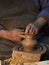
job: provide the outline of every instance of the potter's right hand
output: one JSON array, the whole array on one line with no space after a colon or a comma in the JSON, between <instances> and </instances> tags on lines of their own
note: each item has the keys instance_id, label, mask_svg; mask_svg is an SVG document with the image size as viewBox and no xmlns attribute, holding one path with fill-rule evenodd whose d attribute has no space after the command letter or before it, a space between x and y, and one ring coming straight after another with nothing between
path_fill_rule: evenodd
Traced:
<instances>
[{"instance_id":1,"label":"potter's right hand","mask_svg":"<svg viewBox=\"0 0 49 65\"><path fill-rule=\"evenodd\" d=\"M8 31L4 30L0 30L0 37L7 39L14 41L20 41L23 37L24 39L24 35L23 34L25 33L15 30L17 29L15 29Z\"/></svg>"},{"instance_id":2,"label":"potter's right hand","mask_svg":"<svg viewBox=\"0 0 49 65\"><path fill-rule=\"evenodd\" d=\"M9 32L9 39L13 40L14 41L19 41L26 36L22 35L25 33L20 31L19 31L15 29L11 30Z\"/></svg>"}]
</instances>

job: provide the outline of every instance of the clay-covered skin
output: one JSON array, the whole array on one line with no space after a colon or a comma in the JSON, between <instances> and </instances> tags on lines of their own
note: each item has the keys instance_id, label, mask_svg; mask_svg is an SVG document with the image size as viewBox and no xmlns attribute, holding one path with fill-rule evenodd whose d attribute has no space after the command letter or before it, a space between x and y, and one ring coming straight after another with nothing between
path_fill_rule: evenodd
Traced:
<instances>
[{"instance_id":1,"label":"clay-covered skin","mask_svg":"<svg viewBox=\"0 0 49 65\"><path fill-rule=\"evenodd\" d=\"M37 42L32 35L26 35L25 39L22 41L22 46L25 48L22 50L30 52L32 51L34 47Z\"/></svg>"}]
</instances>

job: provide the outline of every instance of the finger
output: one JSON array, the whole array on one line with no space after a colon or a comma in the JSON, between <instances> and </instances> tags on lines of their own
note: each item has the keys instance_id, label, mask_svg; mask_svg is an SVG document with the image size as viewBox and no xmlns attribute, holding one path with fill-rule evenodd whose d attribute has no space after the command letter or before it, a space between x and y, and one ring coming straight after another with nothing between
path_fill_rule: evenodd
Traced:
<instances>
[{"instance_id":1,"label":"finger","mask_svg":"<svg viewBox=\"0 0 49 65\"><path fill-rule=\"evenodd\" d=\"M34 35L34 30L29 34Z\"/></svg>"},{"instance_id":2,"label":"finger","mask_svg":"<svg viewBox=\"0 0 49 65\"><path fill-rule=\"evenodd\" d=\"M38 31L38 29L34 28L34 34L36 35Z\"/></svg>"},{"instance_id":3,"label":"finger","mask_svg":"<svg viewBox=\"0 0 49 65\"><path fill-rule=\"evenodd\" d=\"M25 35L18 35L19 37L24 38L25 38Z\"/></svg>"},{"instance_id":4,"label":"finger","mask_svg":"<svg viewBox=\"0 0 49 65\"><path fill-rule=\"evenodd\" d=\"M32 25L29 31L29 33L32 33L34 29Z\"/></svg>"},{"instance_id":5,"label":"finger","mask_svg":"<svg viewBox=\"0 0 49 65\"><path fill-rule=\"evenodd\" d=\"M29 33L32 35L36 34L35 33L35 32L32 28L32 32Z\"/></svg>"},{"instance_id":6,"label":"finger","mask_svg":"<svg viewBox=\"0 0 49 65\"><path fill-rule=\"evenodd\" d=\"M26 34L29 32L30 26L29 24L26 28L25 33Z\"/></svg>"},{"instance_id":7,"label":"finger","mask_svg":"<svg viewBox=\"0 0 49 65\"><path fill-rule=\"evenodd\" d=\"M34 32L29 33L32 35L34 35Z\"/></svg>"},{"instance_id":8,"label":"finger","mask_svg":"<svg viewBox=\"0 0 49 65\"><path fill-rule=\"evenodd\" d=\"M20 32L25 30L23 29L15 29L15 30Z\"/></svg>"}]
</instances>

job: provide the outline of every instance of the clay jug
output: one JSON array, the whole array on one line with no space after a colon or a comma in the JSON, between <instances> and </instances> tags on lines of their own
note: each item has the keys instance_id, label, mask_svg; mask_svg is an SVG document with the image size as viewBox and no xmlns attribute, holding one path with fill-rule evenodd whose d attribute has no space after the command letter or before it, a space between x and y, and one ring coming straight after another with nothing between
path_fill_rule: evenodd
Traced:
<instances>
[{"instance_id":1,"label":"clay jug","mask_svg":"<svg viewBox=\"0 0 49 65\"><path fill-rule=\"evenodd\" d=\"M24 40L22 41L22 45L24 49L22 50L24 51L31 52L32 51L34 47L37 42L32 35L26 35Z\"/></svg>"}]
</instances>

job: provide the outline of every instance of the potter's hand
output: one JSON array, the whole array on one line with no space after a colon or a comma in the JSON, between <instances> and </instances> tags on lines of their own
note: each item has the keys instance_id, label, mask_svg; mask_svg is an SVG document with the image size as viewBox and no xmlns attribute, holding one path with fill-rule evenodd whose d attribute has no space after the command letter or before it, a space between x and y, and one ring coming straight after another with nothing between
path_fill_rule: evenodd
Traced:
<instances>
[{"instance_id":1,"label":"potter's hand","mask_svg":"<svg viewBox=\"0 0 49 65\"><path fill-rule=\"evenodd\" d=\"M20 41L23 37L24 39L24 34L23 36L24 32L19 31L15 29L13 30L9 31L11 40L16 41Z\"/></svg>"},{"instance_id":2,"label":"potter's hand","mask_svg":"<svg viewBox=\"0 0 49 65\"><path fill-rule=\"evenodd\" d=\"M23 37L24 39L24 34L23 36L24 32L19 31L15 29L8 31L4 30L0 30L0 37L7 39L14 41L20 41Z\"/></svg>"},{"instance_id":3,"label":"potter's hand","mask_svg":"<svg viewBox=\"0 0 49 65\"><path fill-rule=\"evenodd\" d=\"M33 35L37 34L38 30L38 28L35 28L37 27L33 24L31 23L29 24L28 24L26 28L25 33L26 35L28 33Z\"/></svg>"},{"instance_id":4,"label":"potter's hand","mask_svg":"<svg viewBox=\"0 0 49 65\"><path fill-rule=\"evenodd\" d=\"M27 25L25 32L27 35L27 33L35 35L38 33L39 29L40 29L47 23L47 19L44 17L39 17L32 25L32 23Z\"/></svg>"}]
</instances>

